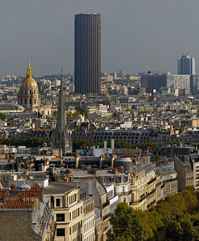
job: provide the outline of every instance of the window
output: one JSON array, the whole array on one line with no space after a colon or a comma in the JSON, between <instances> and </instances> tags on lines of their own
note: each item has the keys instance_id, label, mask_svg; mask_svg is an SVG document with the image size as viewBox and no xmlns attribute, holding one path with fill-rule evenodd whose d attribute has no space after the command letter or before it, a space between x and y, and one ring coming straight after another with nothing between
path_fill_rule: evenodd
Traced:
<instances>
[{"instance_id":1,"label":"window","mask_svg":"<svg viewBox=\"0 0 199 241\"><path fill-rule=\"evenodd\" d=\"M60 207L60 199L56 199L56 207Z\"/></svg>"},{"instance_id":2,"label":"window","mask_svg":"<svg viewBox=\"0 0 199 241\"><path fill-rule=\"evenodd\" d=\"M77 202L77 194L73 194L75 195L69 196L69 204L71 204L75 202L76 200Z\"/></svg>"},{"instance_id":3,"label":"window","mask_svg":"<svg viewBox=\"0 0 199 241\"><path fill-rule=\"evenodd\" d=\"M54 208L54 198L55 197L51 196L51 202L50 200L51 204L51 208Z\"/></svg>"},{"instance_id":4,"label":"window","mask_svg":"<svg viewBox=\"0 0 199 241\"><path fill-rule=\"evenodd\" d=\"M65 229L63 228L59 228L55 231L58 231L56 232L57 236L65 236Z\"/></svg>"},{"instance_id":5,"label":"window","mask_svg":"<svg viewBox=\"0 0 199 241\"><path fill-rule=\"evenodd\" d=\"M72 212L72 219L73 219L79 216L80 214L80 209L79 208L75 210Z\"/></svg>"},{"instance_id":6,"label":"window","mask_svg":"<svg viewBox=\"0 0 199 241\"><path fill-rule=\"evenodd\" d=\"M56 221L59 222L64 222L65 220L65 214L63 213L58 213L60 214L56 214Z\"/></svg>"}]
</instances>

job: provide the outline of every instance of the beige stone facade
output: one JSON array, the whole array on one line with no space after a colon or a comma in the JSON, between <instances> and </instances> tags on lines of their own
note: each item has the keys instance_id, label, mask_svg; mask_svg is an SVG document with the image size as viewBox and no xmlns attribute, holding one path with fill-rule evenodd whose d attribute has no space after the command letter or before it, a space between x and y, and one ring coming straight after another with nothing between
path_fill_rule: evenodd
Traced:
<instances>
[{"instance_id":1,"label":"beige stone facade","mask_svg":"<svg viewBox=\"0 0 199 241\"><path fill-rule=\"evenodd\" d=\"M82 240L87 241L95 241L95 220L94 205L93 201L88 202L88 200L80 200L80 192L79 188L71 188L67 191L67 185L65 182L63 185L63 191L56 191L56 186L52 193L52 190L44 194L44 198L45 202L49 203L50 208L53 210L53 213L56 224L55 241L78 241ZM57 186L60 190L60 182ZM64 189L65 185L65 191Z\"/></svg>"}]
</instances>

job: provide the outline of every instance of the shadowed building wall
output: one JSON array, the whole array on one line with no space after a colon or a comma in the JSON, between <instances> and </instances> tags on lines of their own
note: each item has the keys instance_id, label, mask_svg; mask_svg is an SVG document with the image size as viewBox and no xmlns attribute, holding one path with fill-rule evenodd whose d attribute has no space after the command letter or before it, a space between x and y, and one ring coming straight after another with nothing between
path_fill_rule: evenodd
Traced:
<instances>
[{"instance_id":1,"label":"shadowed building wall","mask_svg":"<svg viewBox=\"0 0 199 241\"><path fill-rule=\"evenodd\" d=\"M99 14L79 14L75 16L75 92L83 94L99 94L100 90L101 61L101 18Z\"/></svg>"}]
</instances>

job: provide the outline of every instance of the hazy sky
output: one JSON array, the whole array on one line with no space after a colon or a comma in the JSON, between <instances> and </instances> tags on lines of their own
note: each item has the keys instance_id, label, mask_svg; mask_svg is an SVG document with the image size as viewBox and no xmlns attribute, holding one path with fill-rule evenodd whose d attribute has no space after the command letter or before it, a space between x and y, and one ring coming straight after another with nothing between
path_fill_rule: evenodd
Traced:
<instances>
[{"instance_id":1,"label":"hazy sky","mask_svg":"<svg viewBox=\"0 0 199 241\"><path fill-rule=\"evenodd\" d=\"M189 52L196 57L197 62L199 54L199 0L0 0L0 73L10 72L23 73L29 56L31 56L35 74L59 72L61 64L66 72L73 72L73 54L74 14L81 12L85 12L93 11L101 13L102 17L102 63L103 71L117 71L121 69L131 72L145 71L148 67L153 70L176 72L176 60L177 56L184 52Z\"/></svg>"}]
</instances>

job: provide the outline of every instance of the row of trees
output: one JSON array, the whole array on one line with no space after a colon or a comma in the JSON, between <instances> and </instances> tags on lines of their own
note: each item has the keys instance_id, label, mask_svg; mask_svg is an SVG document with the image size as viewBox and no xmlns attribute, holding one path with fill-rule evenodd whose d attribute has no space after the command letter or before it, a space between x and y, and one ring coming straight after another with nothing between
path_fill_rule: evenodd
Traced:
<instances>
[{"instance_id":1,"label":"row of trees","mask_svg":"<svg viewBox=\"0 0 199 241\"><path fill-rule=\"evenodd\" d=\"M0 138L0 145L4 145L17 146L21 146L34 147L43 146L45 142L46 143L49 143L49 138L47 137L10 137L8 138Z\"/></svg>"},{"instance_id":2,"label":"row of trees","mask_svg":"<svg viewBox=\"0 0 199 241\"><path fill-rule=\"evenodd\" d=\"M109 241L199 241L199 199L197 194L190 189L189 189L184 192L175 195L170 197L166 200L161 202L153 209L149 211L144 212L140 211L135 211L125 203L119 204L114 215L111 220L112 226L112 232L109 233L108 237Z\"/></svg>"}]
</instances>

